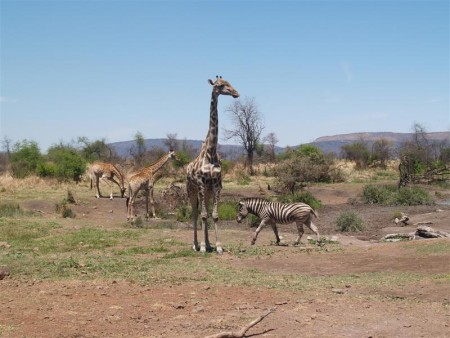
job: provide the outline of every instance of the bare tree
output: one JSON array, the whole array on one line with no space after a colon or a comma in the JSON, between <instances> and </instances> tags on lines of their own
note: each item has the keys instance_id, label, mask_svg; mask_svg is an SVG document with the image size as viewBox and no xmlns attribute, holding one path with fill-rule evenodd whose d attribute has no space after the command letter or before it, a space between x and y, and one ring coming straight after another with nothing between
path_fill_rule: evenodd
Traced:
<instances>
[{"instance_id":1,"label":"bare tree","mask_svg":"<svg viewBox=\"0 0 450 338\"><path fill-rule=\"evenodd\" d=\"M278 141L279 141L275 133L272 132L270 133L264 137L263 141L267 143L268 151L270 160L273 162L275 161L275 146Z\"/></svg>"},{"instance_id":2,"label":"bare tree","mask_svg":"<svg viewBox=\"0 0 450 338\"><path fill-rule=\"evenodd\" d=\"M178 147L179 149L178 145L179 143L177 139L177 133L167 133L166 135L167 139L162 142L170 149L175 150L179 150Z\"/></svg>"},{"instance_id":3,"label":"bare tree","mask_svg":"<svg viewBox=\"0 0 450 338\"><path fill-rule=\"evenodd\" d=\"M225 139L228 140L233 138L237 139L244 148L247 156L246 163L249 174L253 175L253 156L259 142L261 134L264 128L264 126L260 112L255 102L254 98L245 98L244 101L239 100L234 100L233 102L226 110L231 116L234 129L229 129L231 130L224 129Z\"/></svg>"}]
</instances>

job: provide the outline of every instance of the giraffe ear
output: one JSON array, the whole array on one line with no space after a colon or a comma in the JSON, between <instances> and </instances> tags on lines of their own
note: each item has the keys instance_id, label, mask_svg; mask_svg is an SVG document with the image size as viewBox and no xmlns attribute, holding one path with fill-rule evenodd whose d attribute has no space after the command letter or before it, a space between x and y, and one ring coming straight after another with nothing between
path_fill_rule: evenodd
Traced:
<instances>
[{"instance_id":1,"label":"giraffe ear","mask_svg":"<svg viewBox=\"0 0 450 338\"><path fill-rule=\"evenodd\" d=\"M210 79L208 79L208 82L212 85L214 85L214 82Z\"/></svg>"}]
</instances>

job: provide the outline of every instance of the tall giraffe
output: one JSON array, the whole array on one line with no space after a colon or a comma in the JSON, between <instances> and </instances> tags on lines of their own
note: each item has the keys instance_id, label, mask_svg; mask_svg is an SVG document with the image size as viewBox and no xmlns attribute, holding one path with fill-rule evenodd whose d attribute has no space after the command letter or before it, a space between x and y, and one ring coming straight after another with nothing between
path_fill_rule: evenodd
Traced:
<instances>
[{"instance_id":1,"label":"tall giraffe","mask_svg":"<svg viewBox=\"0 0 450 338\"><path fill-rule=\"evenodd\" d=\"M152 209L152 215L155 219L155 211L153 193L153 188L155 180L155 174L171 159L176 159L175 151L171 150L162 157L155 163L149 166L142 169L138 172L129 177L129 185L128 183L129 196L126 201L127 207L127 220L134 221L134 205L136 198L137 194L142 188L146 190L146 215L149 216L149 196Z\"/></svg>"},{"instance_id":2,"label":"tall giraffe","mask_svg":"<svg viewBox=\"0 0 450 338\"><path fill-rule=\"evenodd\" d=\"M95 186L97 191L96 196L98 198L102 197L100 190L99 185L100 178L104 179L106 183L110 186L110 199L113 199L113 188L112 184L108 182L108 180L118 185L121 193L121 196L123 199L126 188L125 187L124 175L114 164L102 162L94 162L87 167L87 172L90 178L90 188L92 189L93 185ZM116 181L115 177L118 179Z\"/></svg>"},{"instance_id":3,"label":"tall giraffe","mask_svg":"<svg viewBox=\"0 0 450 338\"><path fill-rule=\"evenodd\" d=\"M214 222L216 239L216 250L220 255L223 251L219 238L218 225L218 206L222 185L220 161L217 153L218 133L218 112L217 108L219 95L229 95L235 98L239 97L239 93L232 87L230 83L217 76L215 81L207 80L212 86L212 92L210 110L209 129L205 140L196 159L189 163L187 167L187 192L192 208L193 217L194 237L193 250L204 252L212 250L209 240L207 222L209 201L213 196L213 206L212 217ZM197 235L199 204L201 208L201 214L203 234L203 239L199 248Z\"/></svg>"}]
</instances>

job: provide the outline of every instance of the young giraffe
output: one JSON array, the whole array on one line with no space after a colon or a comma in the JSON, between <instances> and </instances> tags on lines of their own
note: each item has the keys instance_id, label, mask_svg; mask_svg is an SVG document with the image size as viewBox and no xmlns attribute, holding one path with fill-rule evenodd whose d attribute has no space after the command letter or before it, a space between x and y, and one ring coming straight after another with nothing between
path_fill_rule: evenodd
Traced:
<instances>
[{"instance_id":1,"label":"young giraffe","mask_svg":"<svg viewBox=\"0 0 450 338\"><path fill-rule=\"evenodd\" d=\"M114 165L110 163L98 162L94 162L88 166L88 174L90 178L90 188L92 189L93 185L95 185L97 191L96 196L98 198L102 197L99 186L99 182L100 178L104 179L106 183L110 186L110 199L113 199L113 188L112 184L108 182L108 180L118 185L121 192L121 196L123 199L126 188L125 187L124 176L120 170ZM114 178L117 177L118 181Z\"/></svg>"},{"instance_id":2,"label":"young giraffe","mask_svg":"<svg viewBox=\"0 0 450 338\"><path fill-rule=\"evenodd\" d=\"M177 158L176 157L174 150L170 150L169 153L160 158L157 162L150 166L146 167L142 169L137 173L129 177L129 185L128 183L129 196L126 201L127 209L127 220L134 221L134 204L138 193L143 187L146 191L146 214L148 218L149 212L149 195L152 208L152 215L155 219L155 211L153 193L153 188L155 180L155 175L159 169L161 169L168 160Z\"/></svg>"},{"instance_id":3,"label":"young giraffe","mask_svg":"<svg viewBox=\"0 0 450 338\"><path fill-rule=\"evenodd\" d=\"M214 222L216 239L216 250L220 255L223 251L220 243L218 229L218 205L222 186L220 161L217 153L218 131L218 113L217 108L219 95L229 95L235 98L239 97L239 93L226 81L221 78L217 77L215 81L207 80L213 86L212 91L210 110L209 129L205 140L196 159L189 163L187 167L187 193L192 207L193 217L194 237L193 250L204 252L212 250L208 236L208 227L207 222L209 201L213 196L213 206L212 217ZM200 204L201 212L203 235L203 239L199 248L197 237L198 209Z\"/></svg>"}]
</instances>

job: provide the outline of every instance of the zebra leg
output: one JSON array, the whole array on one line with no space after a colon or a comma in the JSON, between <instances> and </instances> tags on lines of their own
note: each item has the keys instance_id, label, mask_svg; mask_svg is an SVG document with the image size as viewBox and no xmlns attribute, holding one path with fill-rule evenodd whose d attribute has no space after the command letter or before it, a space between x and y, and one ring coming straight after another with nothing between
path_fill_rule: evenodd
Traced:
<instances>
[{"instance_id":1,"label":"zebra leg","mask_svg":"<svg viewBox=\"0 0 450 338\"><path fill-rule=\"evenodd\" d=\"M306 224L316 235L317 237L317 243L320 243L320 237L318 229L314 224L311 219L311 216L310 218Z\"/></svg>"},{"instance_id":2,"label":"zebra leg","mask_svg":"<svg viewBox=\"0 0 450 338\"><path fill-rule=\"evenodd\" d=\"M303 235L304 231L303 227L303 223L302 223L299 221L296 222L298 232L298 236L295 242L294 241L294 245L298 245L300 242L301 238Z\"/></svg>"},{"instance_id":3,"label":"zebra leg","mask_svg":"<svg viewBox=\"0 0 450 338\"><path fill-rule=\"evenodd\" d=\"M276 238L276 245L279 245L280 243L280 238L278 232L278 230L275 222L274 222L270 224L272 225L271 226Z\"/></svg>"},{"instance_id":4,"label":"zebra leg","mask_svg":"<svg viewBox=\"0 0 450 338\"><path fill-rule=\"evenodd\" d=\"M254 245L257 239L257 237L259 233L265 225L266 224L266 220L262 220L260 224L256 230L254 234L254 236L251 242L251 245Z\"/></svg>"}]
</instances>

